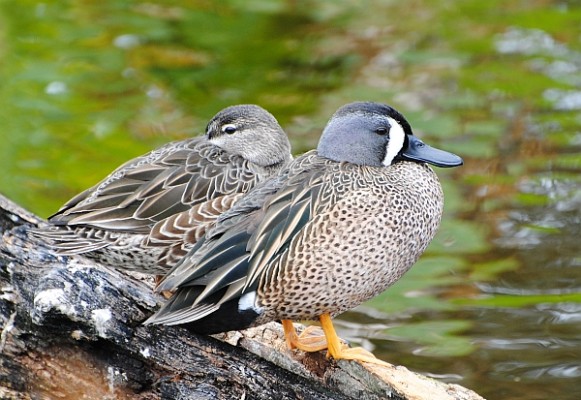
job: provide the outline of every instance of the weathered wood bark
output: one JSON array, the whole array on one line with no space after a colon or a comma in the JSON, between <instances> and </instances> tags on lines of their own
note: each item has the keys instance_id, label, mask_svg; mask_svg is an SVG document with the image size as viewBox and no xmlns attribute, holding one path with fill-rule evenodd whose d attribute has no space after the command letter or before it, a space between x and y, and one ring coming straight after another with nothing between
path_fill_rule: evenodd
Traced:
<instances>
[{"instance_id":1,"label":"weathered wood bark","mask_svg":"<svg viewBox=\"0 0 581 400\"><path fill-rule=\"evenodd\" d=\"M307 354L286 350L280 326L275 323L241 332L234 332L213 337L194 335L179 327L145 326L141 324L161 300L154 295L148 278L140 278L104 268L81 257L59 257L41 245L30 243L25 233L27 227L41 222L38 218L0 196L0 270L0 398L7 399L278 399L483 399L476 394L460 386L441 383L411 372L403 367L386 368L343 361L337 363L326 359L323 353Z\"/></svg>"}]
</instances>

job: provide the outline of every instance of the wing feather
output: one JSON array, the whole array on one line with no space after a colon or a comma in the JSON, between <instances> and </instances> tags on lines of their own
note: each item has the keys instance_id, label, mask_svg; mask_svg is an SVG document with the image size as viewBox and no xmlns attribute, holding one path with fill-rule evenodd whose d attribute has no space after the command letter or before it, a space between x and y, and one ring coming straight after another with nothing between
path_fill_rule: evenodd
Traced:
<instances>
[{"instance_id":1,"label":"wing feather","mask_svg":"<svg viewBox=\"0 0 581 400\"><path fill-rule=\"evenodd\" d=\"M131 220L133 224L128 223L116 228L123 230L146 226L150 228L157 222L174 214L187 210L194 205L210 200L217 196L221 195L246 191L258 181L256 171L246 171L249 167L248 162L237 156L226 155L218 148L209 143L202 137L179 142L175 142L133 160L121 166L101 182L70 200L50 220L61 225L93 225L103 228L115 230L115 218L126 221Z\"/></svg>"},{"instance_id":2,"label":"wing feather","mask_svg":"<svg viewBox=\"0 0 581 400\"><path fill-rule=\"evenodd\" d=\"M206 315L210 302L217 307L256 289L261 275L267 272L276 258L286 251L292 241L309 223L319 202L318 197L325 182L325 169L330 161L317 156L315 152L309 152L296 160L278 176L256 187L240 200L229 210L220 216L216 224L169 273L160 284L157 291L174 290L176 296L183 296L180 292L185 291L191 295L192 288L196 288L196 297L191 303L174 301L163 307L150 319L150 323L167 323L163 321L178 321L182 317L191 322ZM200 309L204 307L204 311L191 311ZM175 323L185 323L184 319Z\"/></svg>"}]
</instances>

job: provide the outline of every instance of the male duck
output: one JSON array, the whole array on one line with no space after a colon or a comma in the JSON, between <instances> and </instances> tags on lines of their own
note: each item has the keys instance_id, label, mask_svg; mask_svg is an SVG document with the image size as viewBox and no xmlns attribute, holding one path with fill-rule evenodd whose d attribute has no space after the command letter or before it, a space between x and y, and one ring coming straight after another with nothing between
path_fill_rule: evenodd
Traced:
<instances>
[{"instance_id":1,"label":"male duck","mask_svg":"<svg viewBox=\"0 0 581 400\"><path fill-rule=\"evenodd\" d=\"M282 320L289 347L313 351L328 347L329 355L336 359L354 359L377 363L383 363L361 348L350 349L340 344L330 318L363 303L392 285L414 264L433 238L439 225L443 208L443 193L437 177L427 163L442 167L454 167L464 163L459 156L427 146L412 134L411 126L398 111L384 104L357 102L342 107L333 115L324 130L317 149L298 157L278 175L245 195L237 204L218 218L217 222L164 279L157 289L173 291L173 297L146 322L151 324L184 325L193 332L212 333L242 329L275 320ZM326 337L326 344L321 346L310 338L296 335L291 320L310 320L319 319Z\"/></svg>"}]
</instances>

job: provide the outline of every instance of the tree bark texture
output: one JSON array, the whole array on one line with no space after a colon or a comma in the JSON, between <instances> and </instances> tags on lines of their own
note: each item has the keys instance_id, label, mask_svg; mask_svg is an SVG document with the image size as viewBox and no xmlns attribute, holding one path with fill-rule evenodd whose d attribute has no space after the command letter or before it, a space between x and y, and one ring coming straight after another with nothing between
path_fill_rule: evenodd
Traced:
<instances>
[{"instance_id":1,"label":"tree bark texture","mask_svg":"<svg viewBox=\"0 0 581 400\"><path fill-rule=\"evenodd\" d=\"M311 354L287 350L280 324L273 323L239 332L230 332L212 337L195 335L180 327L146 326L141 324L164 299L152 293L152 277L131 275L100 266L83 257L66 257L57 255L41 244L31 242L25 233L28 227L43 223L41 219L0 195L0 329L0 399L303 399L387 399L474 400L483 398L459 385L442 383L414 373L401 366L388 368L354 362L328 360L323 352Z\"/></svg>"}]
</instances>

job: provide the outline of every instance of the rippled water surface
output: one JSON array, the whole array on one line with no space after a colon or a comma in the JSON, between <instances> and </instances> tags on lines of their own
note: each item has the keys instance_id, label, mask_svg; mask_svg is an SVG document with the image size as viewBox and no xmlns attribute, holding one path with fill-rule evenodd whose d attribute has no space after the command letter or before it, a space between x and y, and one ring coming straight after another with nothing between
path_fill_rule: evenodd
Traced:
<instances>
[{"instance_id":1,"label":"rippled water surface","mask_svg":"<svg viewBox=\"0 0 581 400\"><path fill-rule=\"evenodd\" d=\"M315 146L322 126L337 107L352 100L378 100L392 104L406 115L419 135L428 142L464 156L463 168L437 171L446 191L446 211L439 235L416 266L393 288L337 321L343 336L372 349L380 357L442 380L460 383L491 399L581 399L581 6L575 1L456 1L437 0L340 2L237 0L215 3L203 1L136 2L110 1L73 3L6 0L0 3L0 168L0 191L41 215L46 217L68 198L99 180L117 165L164 142L203 132L206 121L223 106L246 102L259 103L273 112L290 134L296 154Z\"/></svg>"}]
</instances>

